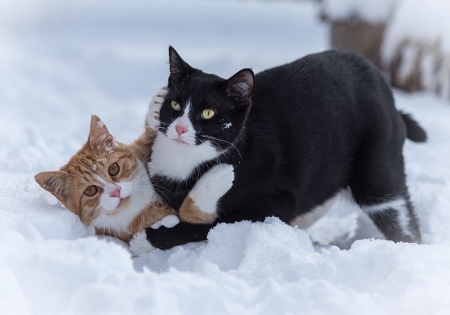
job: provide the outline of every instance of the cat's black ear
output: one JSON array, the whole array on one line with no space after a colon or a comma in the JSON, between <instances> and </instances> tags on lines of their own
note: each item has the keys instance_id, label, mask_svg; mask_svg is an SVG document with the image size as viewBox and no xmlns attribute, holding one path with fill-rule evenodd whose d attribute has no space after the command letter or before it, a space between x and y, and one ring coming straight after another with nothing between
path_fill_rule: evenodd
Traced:
<instances>
[{"instance_id":1,"label":"cat's black ear","mask_svg":"<svg viewBox=\"0 0 450 315\"><path fill-rule=\"evenodd\" d=\"M46 172L42 172L34 176L36 181L41 187L49 192L59 199L63 204L67 199L69 195L70 191L68 181L69 174L65 172L61 171L50 171Z\"/></svg>"},{"instance_id":2,"label":"cat's black ear","mask_svg":"<svg viewBox=\"0 0 450 315\"><path fill-rule=\"evenodd\" d=\"M170 70L169 83L174 82L187 75L193 72L196 69L194 69L184 61L172 46L169 46L169 58Z\"/></svg>"},{"instance_id":3,"label":"cat's black ear","mask_svg":"<svg viewBox=\"0 0 450 315\"><path fill-rule=\"evenodd\" d=\"M237 97L242 105L246 105L250 104L252 94L254 86L255 81L255 77L253 71L247 68L239 71L234 75L226 81L226 90L228 95L233 98Z\"/></svg>"},{"instance_id":4,"label":"cat's black ear","mask_svg":"<svg viewBox=\"0 0 450 315\"><path fill-rule=\"evenodd\" d=\"M91 115L90 130L88 141L92 149L96 149L100 146L101 147L110 146L114 139L112 135L109 132L106 126L102 120L96 115Z\"/></svg>"}]
</instances>

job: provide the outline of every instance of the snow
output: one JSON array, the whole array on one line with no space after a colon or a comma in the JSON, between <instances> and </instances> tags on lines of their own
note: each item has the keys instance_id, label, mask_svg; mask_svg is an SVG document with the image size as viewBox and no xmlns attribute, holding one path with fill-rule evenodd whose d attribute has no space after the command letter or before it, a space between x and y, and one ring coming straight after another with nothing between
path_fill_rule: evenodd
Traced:
<instances>
[{"instance_id":1,"label":"snow","mask_svg":"<svg viewBox=\"0 0 450 315\"><path fill-rule=\"evenodd\" d=\"M331 20L336 21L347 21L355 18L363 20L373 24L378 24L386 22L391 15L394 7L399 0L326 0L322 0L321 7L322 14Z\"/></svg>"},{"instance_id":2,"label":"snow","mask_svg":"<svg viewBox=\"0 0 450 315\"><path fill-rule=\"evenodd\" d=\"M188 244L165 251L158 250L133 258L121 242L106 238L99 238L34 182L33 176L40 171L59 169L82 146L88 135L91 113L99 114L118 141L130 142L142 132L149 99L167 80L167 48L171 43L191 65L228 78L242 68L251 67L257 72L326 48L328 29L317 21L315 9L311 4L294 2L186 2L164 1L127 3L99 1L68 3L49 1L0 1L0 314L360 314L446 314L450 309L450 301L447 296L450 289L450 164L449 133L450 106L442 100L427 93L408 95L396 91L397 106L415 116L430 134L428 144L405 143L406 168L411 196L421 222L424 245L396 244L383 240L369 240L380 235L366 216L349 202L344 191L329 214L307 232L284 224L274 217L262 223L243 222L219 225L210 232L207 242ZM339 245L319 245L310 239L324 243Z\"/></svg>"}]
</instances>

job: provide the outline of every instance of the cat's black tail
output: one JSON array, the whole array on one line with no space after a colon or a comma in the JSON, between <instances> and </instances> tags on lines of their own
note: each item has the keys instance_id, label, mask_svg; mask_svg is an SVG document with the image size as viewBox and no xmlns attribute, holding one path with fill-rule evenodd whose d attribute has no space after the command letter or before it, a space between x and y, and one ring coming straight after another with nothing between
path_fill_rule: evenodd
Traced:
<instances>
[{"instance_id":1,"label":"cat's black tail","mask_svg":"<svg viewBox=\"0 0 450 315\"><path fill-rule=\"evenodd\" d=\"M415 142L426 142L427 138L427 135L424 129L414 120L410 114L403 113L402 111L398 111L401 116L405 124L407 131L407 138Z\"/></svg>"}]
</instances>

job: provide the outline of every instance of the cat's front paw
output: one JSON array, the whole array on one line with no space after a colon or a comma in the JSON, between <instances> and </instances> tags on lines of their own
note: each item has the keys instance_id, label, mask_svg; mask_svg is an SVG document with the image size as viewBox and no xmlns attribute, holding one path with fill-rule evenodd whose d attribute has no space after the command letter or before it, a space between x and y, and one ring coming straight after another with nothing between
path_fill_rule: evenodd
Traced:
<instances>
[{"instance_id":1,"label":"cat's front paw","mask_svg":"<svg viewBox=\"0 0 450 315\"><path fill-rule=\"evenodd\" d=\"M211 223L217 218L217 204L220 198L232 187L234 179L234 170L233 166L226 164L219 164L212 168L201 177L189 193L187 198L180 209L180 217L183 221L193 223Z\"/></svg>"},{"instance_id":2,"label":"cat's front paw","mask_svg":"<svg viewBox=\"0 0 450 315\"><path fill-rule=\"evenodd\" d=\"M198 205L205 205L205 209L201 208L205 212L211 213L208 209L207 205L216 203L232 186L234 179L234 166L227 164L220 164L213 167L200 178L195 185L189 194L192 199L197 202Z\"/></svg>"},{"instance_id":3,"label":"cat's front paw","mask_svg":"<svg viewBox=\"0 0 450 315\"><path fill-rule=\"evenodd\" d=\"M172 228L177 225L180 221L180 219L175 215L169 215L154 223L151 227L153 229L157 229L163 226L167 228Z\"/></svg>"},{"instance_id":4,"label":"cat's front paw","mask_svg":"<svg viewBox=\"0 0 450 315\"><path fill-rule=\"evenodd\" d=\"M139 256L150 251L154 249L154 248L147 239L147 236L145 230L142 230L142 231L135 233L129 243L129 249L133 255L134 256Z\"/></svg>"},{"instance_id":5,"label":"cat's front paw","mask_svg":"<svg viewBox=\"0 0 450 315\"><path fill-rule=\"evenodd\" d=\"M159 115L161 107L165 100L166 94L167 96L168 91L167 87L163 87L153 96L149 105L149 109L147 115L147 121L151 129L158 130L160 124Z\"/></svg>"}]
</instances>

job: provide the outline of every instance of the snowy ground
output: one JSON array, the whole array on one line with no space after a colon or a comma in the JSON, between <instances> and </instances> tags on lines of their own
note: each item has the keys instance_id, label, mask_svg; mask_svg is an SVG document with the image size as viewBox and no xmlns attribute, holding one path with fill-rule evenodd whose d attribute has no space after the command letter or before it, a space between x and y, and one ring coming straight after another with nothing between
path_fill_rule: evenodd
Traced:
<instances>
[{"instance_id":1,"label":"snowy ground","mask_svg":"<svg viewBox=\"0 0 450 315\"><path fill-rule=\"evenodd\" d=\"M167 78L167 46L172 44L191 65L227 77L241 68L250 67L257 71L291 61L308 53L327 48L327 29L316 20L314 7L297 2L233 2L211 1L195 2L173 1L120 3L103 0L71 2L6 1L0 2L0 314L377 314L448 314L450 310L450 215L450 104L428 94L406 95L396 92L397 106L413 114L428 131L430 140L425 146L406 142L405 153L410 191L422 224L423 245L397 244L382 240L362 239L379 235L371 223L343 198L326 217L310 230L313 239L341 247L313 245L307 232L287 226L274 218L253 225L247 222L217 226L209 235L209 242L185 245L166 251L156 250L132 261L127 250L115 243L99 239L34 182L33 175L40 171L57 169L75 153L87 137L90 114L95 113L102 117L119 140L130 141L140 133L148 101Z\"/></svg>"}]
</instances>

